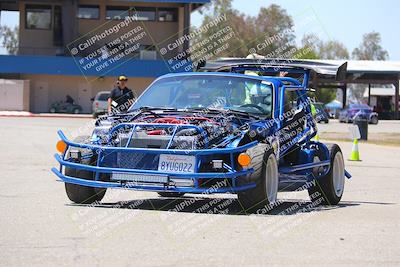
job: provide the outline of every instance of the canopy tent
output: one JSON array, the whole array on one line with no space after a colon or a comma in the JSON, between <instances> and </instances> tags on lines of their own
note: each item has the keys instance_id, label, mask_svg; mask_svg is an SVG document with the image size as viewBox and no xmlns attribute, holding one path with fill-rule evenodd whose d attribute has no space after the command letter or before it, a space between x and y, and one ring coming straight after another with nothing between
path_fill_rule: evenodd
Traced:
<instances>
[{"instance_id":1,"label":"canopy tent","mask_svg":"<svg viewBox=\"0 0 400 267\"><path fill-rule=\"evenodd\" d=\"M325 107L328 109L333 109L331 110L337 109L341 109L342 107L342 103L335 99L335 100L332 101L326 104Z\"/></svg>"}]
</instances>

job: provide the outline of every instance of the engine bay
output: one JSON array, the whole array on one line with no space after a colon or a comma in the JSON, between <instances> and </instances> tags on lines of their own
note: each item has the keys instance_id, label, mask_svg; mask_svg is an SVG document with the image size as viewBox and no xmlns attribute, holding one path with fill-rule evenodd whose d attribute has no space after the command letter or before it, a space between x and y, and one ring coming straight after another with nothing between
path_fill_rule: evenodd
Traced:
<instances>
[{"instance_id":1,"label":"engine bay","mask_svg":"<svg viewBox=\"0 0 400 267\"><path fill-rule=\"evenodd\" d=\"M94 134L99 144L107 144L112 146L127 147L168 149L200 149L220 147L224 147L233 140L241 137L248 128L248 124L250 117L245 113L235 113L218 110L207 112L175 110L158 110L156 111L144 109L134 113L115 116L97 120Z\"/></svg>"}]
</instances>

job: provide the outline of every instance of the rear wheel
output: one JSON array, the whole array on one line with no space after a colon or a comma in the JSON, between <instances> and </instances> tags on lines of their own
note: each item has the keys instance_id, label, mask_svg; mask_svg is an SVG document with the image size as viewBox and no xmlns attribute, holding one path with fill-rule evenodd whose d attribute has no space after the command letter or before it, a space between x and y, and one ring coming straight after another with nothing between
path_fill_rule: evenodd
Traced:
<instances>
[{"instance_id":1,"label":"rear wheel","mask_svg":"<svg viewBox=\"0 0 400 267\"><path fill-rule=\"evenodd\" d=\"M50 110L50 113L55 113L56 111L56 109L54 108L50 108L49 112Z\"/></svg>"},{"instance_id":2,"label":"rear wheel","mask_svg":"<svg viewBox=\"0 0 400 267\"><path fill-rule=\"evenodd\" d=\"M158 192L158 196L159 195L162 197L181 197L186 193L174 192Z\"/></svg>"},{"instance_id":3,"label":"rear wheel","mask_svg":"<svg viewBox=\"0 0 400 267\"><path fill-rule=\"evenodd\" d=\"M106 192L106 188L97 188L67 183L65 183L65 187L66 193L68 197L72 202L80 204L90 204L94 202L102 200ZM82 179L89 180L94 180L94 173L89 171L75 169L67 167L65 169L65 175ZM88 159L81 159L79 163L90 165L96 164L96 158L92 157ZM89 136L80 136L73 140L78 143L88 143Z\"/></svg>"},{"instance_id":4,"label":"rear wheel","mask_svg":"<svg viewBox=\"0 0 400 267\"><path fill-rule=\"evenodd\" d=\"M334 144L330 144L326 146L328 146L330 158L330 169L327 175L315 180L315 186L310 187L308 190L310 197L311 201L317 204L330 205L335 205L339 203L343 194L345 181L345 172L343 155L338 145Z\"/></svg>"},{"instance_id":5,"label":"rear wheel","mask_svg":"<svg viewBox=\"0 0 400 267\"><path fill-rule=\"evenodd\" d=\"M266 144L258 144L256 147L250 148L247 152L251 158L251 163L249 167L254 169L254 172L248 176L238 180L238 185L255 182L257 187L238 193L238 200L245 210L251 212L267 205L273 204L277 200L278 184L278 163L275 155L271 149L268 149Z\"/></svg>"},{"instance_id":6,"label":"rear wheel","mask_svg":"<svg viewBox=\"0 0 400 267\"><path fill-rule=\"evenodd\" d=\"M373 116L372 118L371 116L370 123L376 125L378 124L378 117L377 116Z\"/></svg>"}]
</instances>

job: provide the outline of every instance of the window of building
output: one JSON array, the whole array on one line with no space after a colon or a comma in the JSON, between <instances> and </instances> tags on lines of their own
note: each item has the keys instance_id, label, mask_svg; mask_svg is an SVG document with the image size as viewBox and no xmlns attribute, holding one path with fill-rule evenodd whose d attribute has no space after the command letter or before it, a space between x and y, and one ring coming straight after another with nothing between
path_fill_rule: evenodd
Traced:
<instances>
[{"instance_id":1,"label":"window of building","mask_svg":"<svg viewBox=\"0 0 400 267\"><path fill-rule=\"evenodd\" d=\"M175 22L177 21L178 13L178 9L176 8L159 8L158 11L158 20L160 21L171 22Z\"/></svg>"},{"instance_id":2,"label":"window of building","mask_svg":"<svg viewBox=\"0 0 400 267\"><path fill-rule=\"evenodd\" d=\"M136 7L132 9L133 15L134 16L136 16L138 21L155 21L156 17L156 10L155 8L145 7Z\"/></svg>"},{"instance_id":3,"label":"window of building","mask_svg":"<svg viewBox=\"0 0 400 267\"><path fill-rule=\"evenodd\" d=\"M122 20L129 16L129 8L127 7L117 7L107 6L106 11L106 19L111 20Z\"/></svg>"},{"instance_id":4,"label":"window of building","mask_svg":"<svg viewBox=\"0 0 400 267\"><path fill-rule=\"evenodd\" d=\"M78 8L78 12L77 17L81 19L99 19L99 6L93 5L80 5Z\"/></svg>"},{"instance_id":5,"label":"window of building","mask_svg":"<svg viewBox=\"0 0 400 267\"><path fill-rule=\"evenodd\" d=\"M45 5L26 5L26 29L43 29L47 30L51 29L52 13L52 11L51 6Z\"/></svg>"}]
</instances>

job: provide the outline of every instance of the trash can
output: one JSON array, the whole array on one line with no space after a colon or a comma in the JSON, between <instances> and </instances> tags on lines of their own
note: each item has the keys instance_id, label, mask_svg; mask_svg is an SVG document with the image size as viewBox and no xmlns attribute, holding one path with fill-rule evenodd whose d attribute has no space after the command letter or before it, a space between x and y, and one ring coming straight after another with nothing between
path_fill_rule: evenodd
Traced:
<instances>
[{"instance_id":1,"label":"trash can","mask_svg":"<svg viewBox=\"0 0 400 267\"><path fill-rule=\"evenodd\" d=\"M353 123L358 126L360 133L360 139L363 140L368 140L368 120L366 116L359 115L354 118Z\"/></svg>"}]
</instances>

